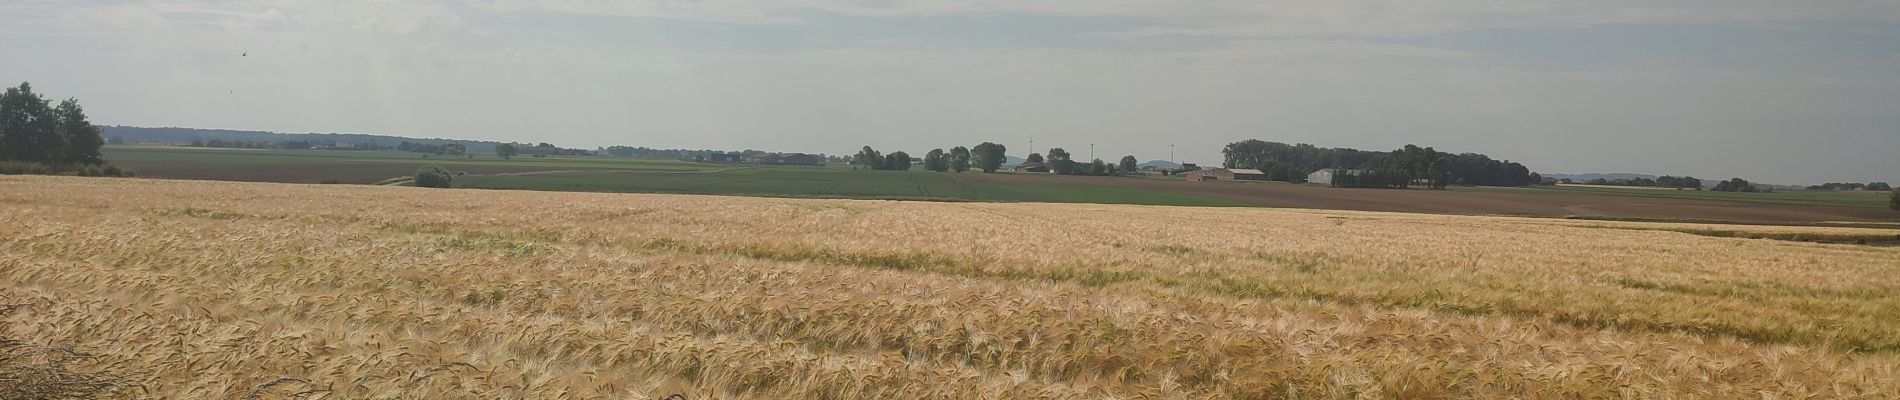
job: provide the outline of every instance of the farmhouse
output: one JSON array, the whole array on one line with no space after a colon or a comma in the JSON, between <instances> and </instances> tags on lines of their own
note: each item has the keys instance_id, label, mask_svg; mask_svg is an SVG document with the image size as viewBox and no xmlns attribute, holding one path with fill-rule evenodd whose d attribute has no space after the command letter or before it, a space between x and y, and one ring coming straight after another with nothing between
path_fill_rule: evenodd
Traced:
<instances>
[{"instance_id":1,"label":"farmhouse","mask_svg":"<svg viewBox=\"0 0 1900 400\"><path fill-rule=\"evenodd\" d=\"M742 153L713 152L708 157L706 161L718 163L735 163L742 162Z\"/></svg>"},{"instance_id":2,"label":"farmhouse","mask_svg":"<svg viewBox=\"0 0 1900 400\"><path fill-rule=\"evenodd\" d=\"M1194 182L1216 181L1220 179L1214 170L1195 170L1187 173L1186 175L1187 181Z\"/></svg>"},{"instance_id":3,"label":"farmhouse","mask_svg":"<svg viewBox=\"0 0 1900 400\"><path fill-rule=\"evenodd\" d=\"M1340 176L1356 176L1361 174L1362 170L1338 169L1320 169L1309 174L1307 178L1307 183L1317 183L1331 185L1336 183L1335 179Z\"/></svg>"}]
</instances>

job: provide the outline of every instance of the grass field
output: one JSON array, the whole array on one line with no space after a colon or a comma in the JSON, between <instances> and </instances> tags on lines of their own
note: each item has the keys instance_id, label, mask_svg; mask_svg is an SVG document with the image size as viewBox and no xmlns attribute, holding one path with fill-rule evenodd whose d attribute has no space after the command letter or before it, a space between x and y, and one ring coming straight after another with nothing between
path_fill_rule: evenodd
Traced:
<instances>
[{"instance_id":1,"label":"grass field","mask_svg":"<svg viewBox=\"0 0 1900 400\"><path fill-rule=\"evenodd\" d=\"M0 176L0 362L0 394L95 388L135 398L656 398L677 393L692 399L870 398L1900 398L1900 281L1900 248L1735 237L1892 237L1897 230L1671 224L1307 210L1070 204L918 202L436 189L395 187Z\"/></svg>"},{"instance_id":2,"label":"grass field","mask_svg":"<svg viewBox=\"0 0 1900 400\"><path fill-rule=\"evenodd\" d=\"M546 190L561 191L662 193L847 198L983 201L1075 202L1087 203L1204 206L1242 206L1243 202L1148 189L1085 185L1059 181L1031 183L977 179L971 174L958 175L918 171L855 171L844 168L786 167L756 167L709 174L668 174L593 172L577 172L537 175L459 177L454 185L461 188Z\"/></svg>"},{"instance_id":3,"label":"grass field","mask_svg":"<svg viewBox=\"0 0 1900 400\"><path fill-rule=\"evenodd\" d=\"M480 174L575 170L698 171L718 169L716 166L683 162L600 157L521 157L505 160L489 155L476 155L471 157L427 156L417 153L389 151L297 150L226 149L146 146L108 146L101 152L111 163L136 170L142 176L179 179L200 179L308 183L330 180L345 183L369 183L414 173L422 165L435 163L451 170Z\"/></svg>"},{"instance_id":4,"label":"grass field","mask_svg":"<svg viewBox=\"0 0 1900 400\"><path fill-rule=\"evenodd\" d=\"M392 151L246 150L108 146L105 153L112 162L137 170L139 177L301 183L372 183L412 174L419 165L434 163L466 175L456 177L454 186L468 188L603 192L699 194L792 197L1007 202L1044 202L1202 206L1251 206L1489 215L1727 221L1804 224L1823 221L1900 222L1900 214L1886 210L1881 196L1858 193L1737 193L1589 188L1455 188L1451 190L1370 190L1260 182L1187 182L1180 178L1051 176L1046 174L947 174L924 171L856 171L847 166L799 167L714 164L607 157L568 157L497 159L490 156L447 158Z\"/></svg>"}]
</instances>

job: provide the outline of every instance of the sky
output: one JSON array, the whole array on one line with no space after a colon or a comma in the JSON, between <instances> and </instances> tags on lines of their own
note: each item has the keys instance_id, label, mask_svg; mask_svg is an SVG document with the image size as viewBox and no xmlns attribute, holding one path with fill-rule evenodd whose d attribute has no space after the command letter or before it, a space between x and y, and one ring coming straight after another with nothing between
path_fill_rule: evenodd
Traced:
<instances>
[{"instance_id":1,"label":"sky","mask_svg":"<svg viewBox=\"0 0 1900 400\"><path fill-rule=\"evenodd\" d=\"M375 134L552 143L568 147L629 146L850 153L865 145L919 155L931 149L993 141L1019 155L1060 146L1082 157L1157 159L1218 164L1223 144L1248 139L1382 150L1413 144L1514 160L1545 173L1630 172L1781 183L1900 181L1900 3L1892 0L1362 0L1040 1L784 0L180 1L0 1L0 83L30 82L49 98L78 98L99 124Z\"/></svg>"}]
</instances>

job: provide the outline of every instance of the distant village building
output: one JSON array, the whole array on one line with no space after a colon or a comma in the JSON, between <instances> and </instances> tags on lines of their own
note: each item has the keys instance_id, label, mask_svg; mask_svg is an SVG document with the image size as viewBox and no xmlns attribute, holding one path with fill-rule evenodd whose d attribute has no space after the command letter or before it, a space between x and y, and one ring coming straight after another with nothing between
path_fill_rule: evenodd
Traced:
<instances>
[{"instance_id":1,"label":"distant village building","mask_svg":"<svg viewBox=\"0 0 1900 400\"><path fill-rule=\"evenodd\" d=\"M1012 171L1023 173L1047 173L1051 172L1050 167L1044 163L1036 162L1024 162L1014 167Z\"/></svg>"},{"instance_id":2,"label":"distant village building","mask_svg":"<svg viewBox=\"0 0 1900 400\"><path fill-rule=\"evenodd\" d=\"M1241 180L1262 181L1267 180L1267 176L1264 172L1253 169L1239 169L1217 168L1215 169L1195 170L1187 173L1188 180L1196 182L1224 180Z\"/></svg>"},{"instance_id":3,"label":"distant village building","mask_svg":"<svg viewBox=\"0 0 1900 400\"><path fill-rule=\"evenodd\" d=\"M1306 182L1330 185L1337 184L1336 179L1341 176L1357 176L1361 174L1362 170L1338 169L1327 169L1320 169L1309 174Z\"/></svg>"},{"instance_id":4,"label":"distant village building","mask_svg":"<svg viewBox=\"0 0 1900 400\"><path fill-rule=\"evenodd\" d=\"M742 153L737 153L715 152L708 156L707 161L718 163L737 163L742 162Z\"/></svg>"},{"instance_id":5,"label":"distant village building","mask_svg":"<svg viewBox=\"0 0 1900 400\"><path fill-rule=\"evenodd\" d=\"M1262 181L1267 180L1267 175L1262 171L1251 169L1229 169L1224 168L1213 170L1220 178L1230 180L1249 180Z\"/></svg>"}]
</instances>

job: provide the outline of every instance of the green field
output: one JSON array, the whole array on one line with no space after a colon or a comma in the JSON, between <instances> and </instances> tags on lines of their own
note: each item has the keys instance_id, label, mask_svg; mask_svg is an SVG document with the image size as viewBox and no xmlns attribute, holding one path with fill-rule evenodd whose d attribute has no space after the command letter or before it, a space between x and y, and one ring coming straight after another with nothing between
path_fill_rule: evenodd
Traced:
<instances>
[{"instance_id":1,"label":"green field","mask_svg":"<svg viewBox=\"0 0 1900 400\"><path fill-rule=\"evenodd\" d=\"M103 149L103 154L115 164L127 166L162 163L197 162L262 165L276 164L329 163L391 163L417 165L430 164L449 166L495 165L557 167L581 169L596 168L657 170L707 170L707 165L667 160L640 160L623 158L569 156L556 156L540 158L524 156L504 160L493 155L446 156L394 151L296 150L266 149L220 149L179 147L109 146Z\"/></svg>"},{"instance_id":2,"label":"green field","mask_svg":"<svg viewBox=\"0 0 1900 400\"><path fill-rule=\"evenodd\" d=\"M848 198L966 201L1017 201L1205 206L1240 206L1244 204L1227 200L1132 188L1070 184L1033 184L980 179L972 175L957 175L920 171L866 171L832 167L754 167L707 173L571 172L529 175L457 176L454 186L460 188L541 190L554 191L620 192Z\"/></svg>"},{"instance_id":3,"label":"green field","mask_svg":"<svg viewBox=\"0 0 1900 400\"><path fill-rule=\"evenodd\" d=\"M1632 188L1577 186L1556 186L1524 189L1506 188L1483 188L1487 190L1529 190L1570 193L1582 193L1661 198L1695 199L1721 201L1769 204L1879 208L1887 208L1889 199L1886 192L1805 191L1779 191L1768 193L1752 193L1685 190L1665 190L1641 188Z\"/></svg>"},{"instance_id":4,"label":"green field","mask_svg":"<svg viewBox=\"0 0 1900 400\"><path fill-rule=\"evenodd\" d=\"M716 169L722 166L667 160L643 160L607 157L520 157L504 160L491 155L477 155L456 157L394 151L220 149L144 146L108 146L101 151L110 163L135 170L140 176L162 178L309 183L325 182L368 183L411 174L422 165L435 163L451 170L475 174L488 174L580 170L700 171Z\"/></svg>"},{"instance_id":5,"label":"green field","mask_svg":"<svg viewBox=\"0 0 1900 400\"><path fill-rule=\"evenodd\" d=\"M1734 193L1593 187L1495 188L1454 187L1449 190L1394 190L1348 189L1266 182L1188 182L1178 177L1102 177L999 173L937 173L926 171L871 171L838 165L819 167L771 166L584 156L500 159L490 155L447 157L395 151L206 149L174 147L109 146L103 151L110 162L133 170L143 178L302 183L372 184L413 175L419 166L436 163L451 171L456 188L872 199L1132 204L1194 206L1244 206L1495 215L1805 223L1821 221L1892 221L1897 214L1885 209L1886 197L1878 193L1789 191L1774 193Z\"/></svg>"}]
</instances>

